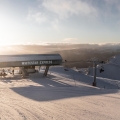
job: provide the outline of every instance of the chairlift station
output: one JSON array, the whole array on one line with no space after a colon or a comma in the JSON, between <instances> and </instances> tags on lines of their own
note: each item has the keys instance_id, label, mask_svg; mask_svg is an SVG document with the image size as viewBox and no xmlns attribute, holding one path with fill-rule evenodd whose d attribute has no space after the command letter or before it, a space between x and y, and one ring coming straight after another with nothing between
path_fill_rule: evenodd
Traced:
<instances>
[{"instance_id":1,"label":"chairlift station","mask_svg":"<svg viewBox=\"0 0 120 120\"><path fill-rule=\"evenodd\" d=\"M22 55L0 55L0 68L11 67L18 67L24 69L27 67L31 67L35 68L35 66L46 66L45 72L44 74L46 77L49 67L51 66L60 65L62 62L62 57L58 54L26 54Z\"/></svg>"}]
</instances>

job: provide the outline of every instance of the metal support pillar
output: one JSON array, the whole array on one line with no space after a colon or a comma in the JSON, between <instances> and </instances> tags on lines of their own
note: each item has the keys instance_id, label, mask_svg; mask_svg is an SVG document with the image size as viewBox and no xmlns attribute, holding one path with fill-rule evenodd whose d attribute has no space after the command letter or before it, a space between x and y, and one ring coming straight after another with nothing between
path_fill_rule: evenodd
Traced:
<instances>
[{"instance_id":1,"label":"metal support pillar","mask_svg":"<svg viewBox=\"0 0 120 120\"><path fill-rule=\"evenodd\" d=\"M41 65L40 67L39 65L39 73L40 71Z\"/></svg>"},{"instance_id":2,"label":"metal support pillar","mask_svg":"<svg viewBox=\"0 0 120 120\"><path fill-rule=\"evenodd\" d=\"M28 74L27 70L23 67L21 67L22 76L24 77L28 76Z\"/></svg>"},{"instance_id":3,"label":"metal support pillar","mask_svg":"<svg viewBox=\"0 0 120 120\"><path fill-rule=\"evenodd\" d=\"M45 73L44 71L44 76L48 76L47 75L49 69L49 66L46 66Z\"/></svg>"},{"instance_id":4,"label":"metal support pillar","mask_svg":"<svg viewBox=\"0 0 120 120\"><path fill-rule=\"evenodd\" d=\"M97 85L96 80L96 67L97 65L94 61L94 80L92 85L95 86Z\"/></svg>"}]
</instances>

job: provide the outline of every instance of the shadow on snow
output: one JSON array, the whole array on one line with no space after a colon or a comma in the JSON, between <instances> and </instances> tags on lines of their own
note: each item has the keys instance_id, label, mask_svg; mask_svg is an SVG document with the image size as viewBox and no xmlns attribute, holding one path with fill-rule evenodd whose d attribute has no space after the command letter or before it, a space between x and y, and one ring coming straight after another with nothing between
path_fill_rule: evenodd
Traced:
<instances>
[{"instance_id":1,"label":"shadow on snow","mask_svg":"<svg viewBox=\"0 0 120 120\"><path fill-rule=\"evenodd\" d=\"M50 72L47 78L43 77L30 77L29 79L36 83L37 83L41 86L35 86L31 85L27 87L15 87L11 88L12 90L21 95L28 98L38 101L47 101L63 99L69 98L86 96L95 95L100 95L107 94L116 93L120 90L116 86L101 80L102 79L97 79L97 86L99 87L92 87L91 85L93 81L93 79L91 76L87 76L83 74L76 72L72 70L66 72L63 70L62 69L64 68L60 68L62 72L59 71L57 74L57 69L54 73L51 68ZM79 84L81 83L87 83L85 84ZM106 89L103 89L104 88Z\"/></svg>"}]
</instances>

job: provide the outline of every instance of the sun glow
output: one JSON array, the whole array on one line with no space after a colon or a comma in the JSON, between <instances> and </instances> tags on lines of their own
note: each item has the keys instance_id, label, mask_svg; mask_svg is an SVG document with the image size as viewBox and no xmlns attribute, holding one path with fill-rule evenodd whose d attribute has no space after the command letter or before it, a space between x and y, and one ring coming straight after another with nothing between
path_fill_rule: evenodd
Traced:
<instances>
[{"instance_id":1,"label":"sun glow","mask_svg":"<svg viewBox=\"0 0 120 120\"><path fill-rule=\"evenodd\" d=\"M5 15L1 15L0 18L0 45L9 45L13 44L17 42L15 38L17 38L17 35L16 37L17 34L16 35L17 28L15 21L9 18L4 16Z\"/></svg>"}]
</instances>

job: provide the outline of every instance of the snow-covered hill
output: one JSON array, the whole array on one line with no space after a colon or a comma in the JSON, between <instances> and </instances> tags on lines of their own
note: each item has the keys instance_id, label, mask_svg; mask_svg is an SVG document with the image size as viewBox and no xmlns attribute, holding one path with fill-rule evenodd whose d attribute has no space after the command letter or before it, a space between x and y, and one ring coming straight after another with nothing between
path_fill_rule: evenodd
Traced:
<instances>
[{"instance_id":1,"label":"snow-covered hill","mask_svg":"<svg viewBox=\"0 0 120 120\"><path fill-rule=\"evenodd\" d=\"M97 78L97 87L95 87L91 86L91 85L93 81L93 77L78 72L71 69L67 71L64 70L64 67L60 66L56 67L51 67L50 69L47 77L43 77L41 73L30 74L28 78L24 79L19 76L21 75L15 75L14 77L10 75L5 78L0 78L0 119L3 120L99 120L120 120L120 90L119 90L117 85L108 82L108 79L101 78Z\"/></svg>"},{"instance_id":2,"label":"snow-covered hill","mask_svg":"<svg viewBox=\"0 0 120 120\"><path fill-rule=\"evenodd\" d=\"M97 77L107 78L112 79L118 80L119 83L120 79L120 55L116 55L118 56L115 56L109 60L109 62L105 64L101 65L98 65L97 68ZM93 76L93 68L90 68L89 71L89 75ZM104 72L102 72L100 73L101 66L104 68Z\"/></svg>"}]
</instances>

